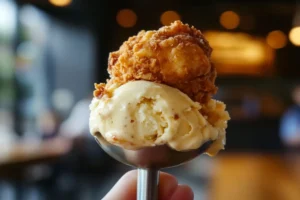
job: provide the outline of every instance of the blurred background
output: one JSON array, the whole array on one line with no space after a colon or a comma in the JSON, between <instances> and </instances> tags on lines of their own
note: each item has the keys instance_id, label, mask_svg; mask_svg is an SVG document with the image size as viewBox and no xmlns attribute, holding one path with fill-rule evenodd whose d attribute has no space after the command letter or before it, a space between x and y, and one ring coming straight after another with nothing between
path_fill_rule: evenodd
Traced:
<instances>
[{"instance_id":1,"label":"blurred background","mask_svg":"<svg viewBox=\"0 0 300 200\"><path fill-rule=\"evenodd\" d=\"M122 42L142 29L155 29L179 19L194 26L203 32L213 48L212 60L216 65L219 75L217 81L219 88L216 98L226 103L232 119L229 123L226 150L213 159L204 155L186 165L165 171L177 176L180 183L190 185L195 193L195 199L220 200L263 200L267 199L284 200L300 200L300 7L300 1L276 0L264 3L257 1L237 1L229 0L217 1L167 0L163 1L145 0L104 1L96 0L0 0L0 200L30 200L63 199L78 200L101 199L120 177L131 168L120 164L110 158L103 152L90 135L88 130L89 104L92 97L93 82L104 82L107 77L106 73L108 53L118 49Z\"/></svg>"}]
</instances>

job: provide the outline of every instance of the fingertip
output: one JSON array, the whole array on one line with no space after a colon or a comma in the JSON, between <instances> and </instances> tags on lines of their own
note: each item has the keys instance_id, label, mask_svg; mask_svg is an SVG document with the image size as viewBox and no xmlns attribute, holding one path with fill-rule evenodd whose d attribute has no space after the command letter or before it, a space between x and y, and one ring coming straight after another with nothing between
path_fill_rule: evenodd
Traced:
<instances>
[{"instance_id":1,"label":"fingertip","mask_svg":"<svg viewBox=\"0 0 300 200\"><path fill-rule=\"evenodd\" d=\"M178 183L177 179L173 176L169 174L161 172L159 178L159 199L164 200L168 199L175 200L183 200L181 199L189 200L193 200L194 196L192 189L189 186L185 185L178 185ZM104 200L113 200L118 199L122 196L122 199L135 199L136 197L137 170L132 170L123 175L120 179L108 193L103 199Z\"/></svg>"},{"instance_id":2,"label":"fingertip","mask_svg":"<svg viewBox=\"0 0 300 200\"><path fill-rule=\"evenodd\" d=\"M120 179L107 194L103 199L104 200L114 200L119 198L120 197L124 198L125 199L134 199L136 196L136 189L137 175L137 171L135 170L131 170L124 174Z\"/></svg>"},{"instance_id":3,"label":"fingertip","mask_svg":"<svg viewBox=\"0 0 300 200\"><path fill-rule=\"evenodd\" d=\"M189 186L185 185L178 185L178 186L172 196L171 200L184 200L182 199L189 200L193 200L194 198L194 194L192 190Z\"/></svg>"},{"instance_id":4,"label":"fingertip","mask_svg":"<svg viewBox=\"0 0 300 200\"><path fill-rule=\"evenodd\" d=\"M159 187L159 192L158 190L159 198L159 199L166 200L164 199L169 199L172 195L176 189L178 185L178 183L177 179L173 176L169 174L162 172L160 172Z\"/></svg>"},{"instance_id":5,"label":"fingertip","mask_svg":"<svg viewBox=\"0 0 300 200\"><path fill-rule=\"evenodd\" d=\"M178 185L178 181L176 177L170 174L164 172L160 172L159 177L160 175L160 181L166 182L168 183L175 184L176 186Z\"/></svg>"},{"instance_id":6,"label":"fingertip","mask_svg":"<svg viewBox=\"0 0 300 200\"><path fill-rule=\"evenodd\" d=\"M129 180L133 179L136 180L137 178L137 170L131 170L127 172L126 172L121 178L120 180L125 179L123 180L131 179Z\"/></svg>"}]
</instances>

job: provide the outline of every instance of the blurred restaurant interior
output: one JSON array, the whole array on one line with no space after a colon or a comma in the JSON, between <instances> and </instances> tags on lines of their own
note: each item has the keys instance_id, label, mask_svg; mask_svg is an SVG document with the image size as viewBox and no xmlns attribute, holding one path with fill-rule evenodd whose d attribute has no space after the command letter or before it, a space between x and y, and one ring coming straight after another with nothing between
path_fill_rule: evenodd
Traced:
<instances>
[{"instance_id":1,"label":"blurred restaurant interior","mask_svg":"<svg viewBox=\"0 0 300 200\"><path fill-rule=\"evenodd\" d=\"M101 199L121 176L131 168L118 163L105 154L90 135L88 127L89 107L95 82L104 82L108 75L106 69L109 52L117 50L124 40L142 30L156 29L179 19L201 30L213 48L212 59L218 71L217 83L219 90L215 98L225 102L232 119L228 124L226 149L213 158L204 155L182 166L164 170L178 177L179 182L191 185L195 194L195 199L220 200L300 200L300 27L300 1L283 0L263 1L242 1L226 0L218 1L166 0L162 1L150 0L125 0L121 1L87 0L0 0L0 194L0 200L30 200L63 199L78 200ZM297 121L292 125L291 119L285 119L287 110L298 109ZM294 134L286 130L285 126L296 127Z\"/></svg>"}]
</instances>

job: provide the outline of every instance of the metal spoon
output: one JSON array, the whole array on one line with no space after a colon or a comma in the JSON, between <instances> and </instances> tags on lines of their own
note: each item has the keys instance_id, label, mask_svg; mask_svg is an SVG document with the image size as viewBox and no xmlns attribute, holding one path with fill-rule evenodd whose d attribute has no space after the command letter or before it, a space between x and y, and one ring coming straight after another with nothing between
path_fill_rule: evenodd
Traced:
<instances>
[{"instance_id":1,"label":"metal spoon","mask_svg":"<svg viewBox=\"0 0 300 200\"><path fill-rule=\"evenodd\" d=\"M137 150L130 150L124 149L118 146L110 144L104 139L100 133L96 133L95 139L105 152L115 159L127 165L139 168L138 169L137 194L137 200L157 200L157 193L159 177L159 169L177 166L187 162L193 159L206 151L213 141L209 141L205 143L198 149L189 151L183 152L176 151L170 148L166 145L145 148Z\"/></svg>"}]
</instances>

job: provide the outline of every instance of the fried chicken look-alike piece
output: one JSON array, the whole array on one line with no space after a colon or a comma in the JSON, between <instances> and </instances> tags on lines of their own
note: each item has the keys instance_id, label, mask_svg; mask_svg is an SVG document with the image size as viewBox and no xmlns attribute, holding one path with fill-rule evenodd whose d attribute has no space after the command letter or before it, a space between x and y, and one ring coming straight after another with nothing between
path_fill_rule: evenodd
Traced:
<instances>
[{"instance_id":1,"label":"fried chicken look-alike piece","mask_svg":"<svg viewBox=\"0 0 300 200\"><path fill-rule=\"evenodd\" d=\"M95 137L103 137L107 142L125 149L134 150L149 147L165 145L177 151L186 151L197 149L208 141L214 141L205 152L212 156L216 154L225 147L227 122L230 118L224 103L211 98L217 90L215 85L216 71L210 60L212 50L200 31L181 22L177 21L168 26L163 27L156 31L140 31L137 36L130 37L128 41L124 42L118 51L112 52L109 56L108 71L111 78L105 83L95 84L94 97L90 105L90 117L89 121L91 134Z\"/></svg>"},{"instance_id":2,"label":"fried chicken look-alike piece","mask_svg":"<svg viewBox=\"0 0 300 200\"><path fill-rule=\"evenodd\" d=\"M96 89L94 92L94 97L100 97L105 94L109 94L112 88L118 87L130 81L137 80L141 80L150 81L167 85L178 89L189 96L193 100L200 103L206 103L210 100L212 95L216 93L217 89L215 85L216 74L216 70L210 61L210 57L212 50L209 44L200 31L190 26L179 21L176 21L169 26L165 26L156 31L140 31L137 36L130 37L128 41L124 42L118 51L110 53L109 58L108 70L110 77L106 84L95 84Z\"/></svg>"}]
</instances>

